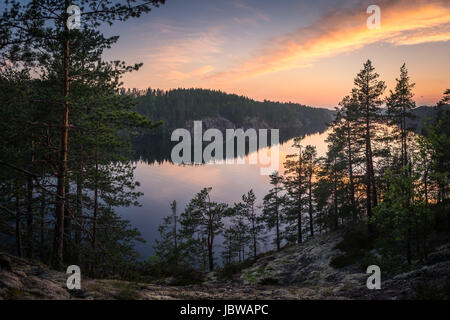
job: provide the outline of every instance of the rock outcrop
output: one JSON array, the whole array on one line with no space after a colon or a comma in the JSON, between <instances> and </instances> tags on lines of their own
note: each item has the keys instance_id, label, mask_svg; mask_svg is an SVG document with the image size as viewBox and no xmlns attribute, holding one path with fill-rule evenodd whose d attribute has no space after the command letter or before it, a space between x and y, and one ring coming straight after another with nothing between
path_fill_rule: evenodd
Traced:
<instances>
[{"instance_id":1,"label":"rock outcrop","mask_svg":"<svg viewBox=\"0 0 450 320\"><path fill-rule=\"evenodd\" d=\"M366 283L369 276L361 266L360 261L338 269L332 267L332 260L344 254L337 247L343 240L344 231L319 236L300 245L295 245L284 249L277 253L270 254L259 259L249 268L243 270L240 277L244 284L269 284L298 289L299 298L329 299L402 299L425 298L450 298L450 243L441 246L428 256L426 263L422 263L412 267L413 270L397 274L388 273L381 270L381 290L369 290Z\"/></svg>"},{"instance_id":2,"label":"rock outcrop","mask_svg":"<svg viewBox=\"0 0 450 320\"><path fill-rule=\"evenodd\" d=\"M388 275L382 271L381 290L369 290L366 285L368 276L357 262L338 269L331 266L331 261L343 253L336 248L343 239L343 231L330 234L318 236L301 245L287 247L277 253L268 253L263 255L249 267L234 276L228 281L219 280L216 273L209 273L202 285L180 286L159 285L113 280L90 279L82 275L81 290L68 290L66 286L68 275L62 272L51 270L41 263L20 258L6 254L0 254L0 299L165 299L345 299L404 299L425 298L450 299L450 243L442 245L429 255L427 262L417 266L406 272Z\"/></svg>"}]
</instances>

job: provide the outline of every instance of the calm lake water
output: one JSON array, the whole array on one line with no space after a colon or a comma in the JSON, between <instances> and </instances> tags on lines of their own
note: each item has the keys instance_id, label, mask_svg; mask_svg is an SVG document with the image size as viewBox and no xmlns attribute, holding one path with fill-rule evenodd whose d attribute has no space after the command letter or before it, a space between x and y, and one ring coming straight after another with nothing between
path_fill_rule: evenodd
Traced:
<instances>
[{"instance_id":1,"label":"calm lake water","mask_svg":"<svg viewBox=\"0 0 450 320\"><path fill-rule=\"evenodd\" d=\"M204 187L212 187L212 200L218 202L224 202L231 205L241 200L242 195L253 189L257 199L257 205L261 205L264 196L270 188L268 176L260 175L260 164L249 164L247 160L245 164L208 164L192 166L183 166L174 164L167 160L147 161L137 161L135 175L137 180L141 183L139 190L145 194L140 199L141 207L118 208L119 215L128 220L139 229L143 237L147 242L143 244L138 244L136 248L145 260L153 253L152 245L158 236L157 229L163 218L171 213L169 203L176 199L178 214L182 211L191 199ZM316 146L319 157L325 155L327 148L325 141L329 131L307 134L301 144ZM283 163L286 155L297 152L292 146L293 138L279 144L279 156L280 172L284 172ZM263 251L270 249L271 245L262 246ZM258 152L268 152L267 148L258 150ZM217 239L217 245L221 245L221 240Z\"/></svg>"}]
</instances>

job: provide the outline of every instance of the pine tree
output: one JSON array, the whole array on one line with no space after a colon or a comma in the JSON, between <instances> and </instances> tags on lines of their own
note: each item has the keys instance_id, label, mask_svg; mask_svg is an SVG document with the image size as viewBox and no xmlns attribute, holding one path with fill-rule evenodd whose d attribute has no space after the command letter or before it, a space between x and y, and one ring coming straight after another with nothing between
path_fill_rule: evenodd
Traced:
<instances>
[{"instance_id":1,"label":"pine tree","mask_svg":"<svg viewBox=\"0 0 450 320\"><path fill-rule=\"evenodd\" d=\"M294 141L293 147L298 149L298 154L291 154L286 156L286 160L284 164L285 172L284 186L286 190L286 205L285 209L286 213L285 219L289 225L287 229L288 233L293 228L296 232L296 239L297 243L301 243L303 241L302 228L303 228L302 221L303 208L305 203L306 187L307 182L306 171L306 166L303 158L301 141L304 137L296 137Z\"/></svg>"},{"instance_id":2,"label":"pine tree","mask_svg":"<svg viewBox=\"0 0 450 320\"><path fill-rule=\"evenodd\" d=\"M225 229L223 236L224 238L223 245L222 258L224 262L225 265L229 265L235 262L236 254L239 250L239 247L236 241L237 237L237 232L234 226L234 225Z\"/></svg>"},{"instance_id":3,"label":"pine tree","mask_svg":"<svg viewBox=\"0 0 450 320\"><path fill-rule=\"evenodd\" d=\"M252 244L253 257L256 257L257 253L259 238L260 240L260 235L263 229L261 218L257 213L255 205L256 197L252 189L247 194L242 196L242 212L248 222L249 237L250 237Z\"/></svg>"},{"instance_id":4,"label":"pine tree","mask_svg":"<svg viewBox=\"0 0 450 320\"><path fill-rule=\"evenodd\" d=\"M437 106L437 114L434 122L427 125L424 131L424 135L426 136L429 148L432 150L432 165L433 169L430 178L434 181L437 186L437 203L444 206L448 203L449 194L450 174L449 176L450 158L450 111L449 107L450 101L450 89L447 89L444 93L443 97Z\"/></svg>"},{"instance_id":5,"label":"pine tree","mask_svg":"<svg viewBox=\"0 0 450 320\"><path fill-rule=\"evenodd\" d=\"M178 269L182 264L180 254L179 240L178 227L178 218L177 213L176 202L175 200L169 204L172 211L172 214L164 218L162 224L158 227L158 231L160 235L160 239L155 241L154 248L156 254L167 273L173 274L179 271Z\"/></svg>"},{"instance_id":6,"label":"pine tree","mask_svg":"<svg viewBox=\"0 0 450 320\"><path fill-rule=\"evenodd\" d=\"M217 235L223 232L223 219L229 214L228 205L224 203L219 203L211 201L210 194L213 189L209 187L201 190L190 202L180 217L180 223L183 229L183 234L187 237L187 241L196 245L200 244L201 246L205 245L207 250L207 257L209 270L211 271L215 268L214 259L214 241Z\"/></svg>"},{"instance_id":7,"label":"pine tree","mask_svg":"<svg viewBox=\"0 0 450 320\"><path fill-rule=\"evenodd\" d=\"M263 229L261 218L257 213L255 206L256 198L252 189L247 194L242 195L242 202L235 204L232 213L231 221L234 229L238 234L237 236L240 248L245 249L246 245L250 247L252 252L253 257L256 257L258 245L260 238L260 234Z\"/></svg>"},{"instance_id":8,"label":"pine tree","mask_svg":"<svg viewBox=\"0 0 450 320\"><path fill-rule=\"evenodd\" d=\"M352 97L358 106L357 113L357 117L356 121L361 130L364 137L365 151L366 173L365 181L366 189L366 207L367 217L370 222L372 215L372 208L376 207L378 198L375 175L373 149L373 141L375 137L376 126L380 121L381 106L383 102L381 97L386 87L384 81L378 80L379 76L375 71L371 61L369 59L364 65L362 70L358 74L354 81L355 88L352 91ZM374 231L369 221L368 225L370 231Z\"/></svg>"},{"instance_id":9,"label":"pine tree","mask_svg":"<svg viewBox=\"0 0 450 320\"><path fill-rule=\"evenodd\" d=\"M165 2L163 0L143 1L130 0L123 4L119 4L112 1L81 1L80 6L83 16L82 30L70 29L67 23L69 15L67 11L70 4L68 0L59 2L49 1L31 1L26 4L10 0L3 12L0 25L2 48L2 63L16 63L26 70L34 73L42 82L40 96L36 99L29 99L35 105L41 104L52 110L48 115L49 122L38 122L40 129L47 130L47 138L51 152L48 161L56 180L56 192L51 194L55 199L55 221L52 266L60 270L63 266L64 254L65 231L70 230L70 223L64 222L73 219L69 203L70 183L67 176L70 171L69 138L69 130L76 121L69 122L69 110L74 111L79 105L84 104L84 109L101 102L76 93L77 85L97 87L100 92L115 91L120 84L120 78L123 73L138 69L140 65L130 67L119 61L108 63L101 61L102 52L117 41L117 37L106 38L97 30L103 22L111 24L115 21L123 21L150 11L151 7ZM29 235L34 238L32 214L27 218ZM29 183L27 197L32 198L33 186ZM27 211L32 212L33 208L29 207ZM58 155L54 152L58 147ZM30 142L36 141L33 137ZM57 145L52 142L59 141Z\"/></svg>"},{"instance_id":10,"label":"pine tree","mask_svg":"<svg viewBox=\"0 0 450 320\"><path fill-rule=\"evenodd\" d=\"M308 214L309 216L310 234L312 238L314 235L314 221L313 214L314 210L313 201L313 177L316 172L316 167L317 161L316 157L317 153L315 146L307 145L303 154L304 161L305 167L305 172L306 184L308 203Z\"/></svg>"},{"instance_id":11,"label":"pine tree","mask_svg":"<svg viewBox=\"0 0 450 320\"><path fill-rule=\"evenodd\" d=\"M400 77L396 79L396 84L395 91L390 90L390 96L386 99L388 109L387 114L390 122L396 126L395 129L399 131L399 137L401 149L400 162L403 167L407 165L408 161L408 146L407 146L409 131L412 128L408 128L408 119L413 119L412 109L415 107L415 102L412 100L413 96L412 90L416 84L410 83L410 79L405 64L403 64L400 70Z\"/></svg>"},{"instance_id":12,"label":"pine tree","mask_svg":"<svg viewBox=\"0 0 450 320\"><path fill-rule=\"evenodd\" d=\"M281 223L282 215L281 217L282 208L285 198L283 194L283 184L282 186L283 177L276 172L270 176L270 184L274 187L268 191L270 192L264 197L263 204L263 214L262 218L266 225L269 230L275 229L275 237L274 242L276 245L276 250L279 251L281 247Z\"/></svg>"},{"instance_id":13,"label":"pine tree","mask_svg":"<svg viewBox=\"0 0 450 320\"><path fill-rule=\"evenodd\" d=\"M345 171L344 174L348 176L348 182L347 186L348 192L348 198L349 202L348 207L351 212L353 222L357 222L359 211L356 194L358 189L358 174L357 167L361 165L362 158L360 150L364 149L362 141L358 138L360 133L360 132L356 124L358 108L356 101L351 96L346 96L340 103L340 109L338 109L337 115L335 120L331 126L332 131L331 132L327 139L328 142L334 144L333 149L337 152L338 162L342 162L341 169Z\"/></svg>"},{"instance_id":14,"label":"pine tree","mask_svg":"<svg viewBox=\"0 0 450 320\"><path fill-rule=\"evenodd\" d=\"M344 185L344 178L346 171L345 163L343 160L343 140L331 133L327 138L328 146L328 150L326 156L323 160L318 175L318 182L317 201L324 213L325 214L322 218L323 229L327 229L332 230L337 228L340 223L339 219L341 219L342 224L345 217L344 204L347 197L346 191Z\"/></svg>"}]
</instances>

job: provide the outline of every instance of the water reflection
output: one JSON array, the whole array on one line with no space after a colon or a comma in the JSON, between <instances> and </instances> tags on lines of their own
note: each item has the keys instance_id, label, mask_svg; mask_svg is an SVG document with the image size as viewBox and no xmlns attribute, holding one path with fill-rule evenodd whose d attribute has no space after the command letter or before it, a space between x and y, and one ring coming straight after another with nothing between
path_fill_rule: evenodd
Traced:
<instances>
[{"instance_id":1,"label":"water reflection","mask_svg":"<svg viewBox=\"0 0 450 320\"><path fill-rule=\"evenodd\" d=\"M160 164L171 160L171 150L178 142L172 142L171 139L170 133L166 133L161 135L144 134L134 139L133 144L133 153L132 158L136 161L142 161L151 164ZM326 126L320 127L315 127L306 127L301 130L280 130L279 143L282 144L297 136L304 135L309 135L326 131ZM271 142L270 135L270 130L268 130L268 142ZM248 142L246 148L246 154L248 154ZM208 143L206 141L204 148ZM225 142L224 144L224 151L225 149ZM226 156L224 152L224 159Z\"/></svg>"},{"instance_id":2,"label":"water reflection","mask_svg":"<svg viewBox=\"0 0 450 320\"><path fill-rule=\"evenodd\" d=\"M246 164L210 164L185 166L172 164L170 160L170 137L162 141L157 139L145 140L142 136L135 146L136 176L141 185L140 190L145 194L140 199L142 207L119 208L118 212L140 230L147 243L143 245L138 244L137 249L144 258L152 254L152 244L158 235L157 228L164 216L170 214L169 203L175 199L179 205L180 211L184 208L191 198L204 187L208 186L212 187L212 197L214 201L226 202L231 205L240 200L242 195L253 188L258 204L262 204L262 199L269 189L269 177L260 174L259 165ZM307 132L302 144L310 144L316 146L319 157L325 155L327 147L325 141L328 131L319 132L314 133ZM292 148L293 136L288 137L284 135L280 139L279 154L281 167L286 155L296 151ZM259 152L268 152L268 150L259 150ZM280 168L281 173L284 168Z\"/></svg>"}]
</instances>

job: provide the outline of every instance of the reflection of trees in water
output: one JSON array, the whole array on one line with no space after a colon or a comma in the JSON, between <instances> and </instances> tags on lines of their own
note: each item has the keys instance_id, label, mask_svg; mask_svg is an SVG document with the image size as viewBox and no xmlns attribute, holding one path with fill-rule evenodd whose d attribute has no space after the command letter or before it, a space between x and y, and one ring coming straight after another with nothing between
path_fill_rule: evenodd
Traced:
<instances>
[{"instance_id":1,"label":"reflection of trees in water","mask_svg":"<svg viewBox=\"0 0 450 320\"><path fill-rule=\"evenodd\" d=\"M171 162L171 151L174 146L179 143L178 141L172 142L170 133L165 133L161 135L156 135L144 134L134 139L132 144L133 148L132 160L137 161L143 161L149 164L160 164L164 162ZM308 135L316 133L321 133L325 131L327 127L325 125L321 126L310 126L299 129L295 128L289 129L281 129L280 132L279 143L281 144L295 137L303 135ZM249 151L249 146L248 139L246 139L246 147L245 154L247 155ZM273 145L270 136L270 130L268 130L268 144ZM224 142L224 160L226 157L225 146ZM235 150L234 155L238 154L236 150L237 146L235 142ZM211 142L205 142L203 148L210 143ZM191 153L193 156L193 145L192 147Z\"/></svg>"}]
</instances>

